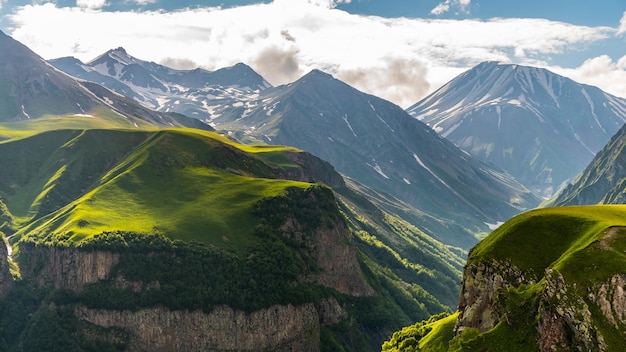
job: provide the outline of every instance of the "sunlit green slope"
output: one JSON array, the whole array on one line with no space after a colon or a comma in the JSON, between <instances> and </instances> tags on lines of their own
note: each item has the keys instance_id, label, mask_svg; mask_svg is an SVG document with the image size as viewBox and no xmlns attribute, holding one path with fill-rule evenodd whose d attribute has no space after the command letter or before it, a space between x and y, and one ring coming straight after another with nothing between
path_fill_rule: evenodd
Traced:
<instances>
[{"instance_id":1,"label":"sunlit green slope","mask_svg":"<svg viewBox=\"0 0 626 352\"><path fill-rule=\"evenodd\" d=\"M227 241L235 242L252 231L254 224L251 213L253 204L263 198L277 195L289 187L308 187L307 183L274 179L283 172L282 167L297 167L286 162L281 167L264 162L263 157L276 159L279 153L294 150L282 147L262 148L240 146L214 133L194 130L132 131L94 130L63 130L42 133L26 139L0 144L0 163L7 166L0 171L0 191L7 208L14 220L13 228L18 230L16 239L24 235L50 238L54 242L60 238L73 243L103 231L119 230L146 233L155 231L164 233L171 237L208 243Z\"/></svg>"},{"instance_id":2,"label":"sunlit green slope","mask_svg":"<svg viewBox=\"0 0 626 352\"><path fill-rule=\"evenodd\" d=\"M484 274L484 282L471 282L465 277L464 287L473 287L484 294L491 290L500 292L488 302L486 318L495 311L497 317L494 327L486 331L467 325L461 327L462 334L452 338L455 324L444 323L445 329L424 330L425 322L398 332L385 345L387 351L410 351L409 346L419 346L419 351L539 351L549 341L559 350L575 350L584 346L585 350L617 351L625 349L623 310L619 305L619 288L613 286L626 274L626 205L598 205L550 208L531 211L511 219L473 248L468 259L467 268L474 268L474 281ZM503 281L496 287L489 286L491 272L495 272ZM422 335L414 333L419 327ZM473 297L481 294L473 290ZM442 337L450 337L442 344Z\"/></svg>"}]
</instances>

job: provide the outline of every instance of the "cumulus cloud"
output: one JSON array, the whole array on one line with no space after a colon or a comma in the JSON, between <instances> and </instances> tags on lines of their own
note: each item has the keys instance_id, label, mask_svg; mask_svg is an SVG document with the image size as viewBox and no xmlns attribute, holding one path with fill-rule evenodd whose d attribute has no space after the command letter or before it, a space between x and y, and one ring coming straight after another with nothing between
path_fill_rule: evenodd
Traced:
<instances>
[{"instance_id":1,"label":"cumulus cloud","mask_svg":"<svg viewBox=\"0 0 626 352\"><path fill-rule=\"evenodd\" d=\"M269 47L260 52L258 56L253 60L252 64L261 75L272 84L277 85L291 82L299 78L302 74L300 67L298 56L298 50L293 48L289 49L282 49L278 47Z\"/></svg>"},{"instance_id":2,"label":"cumulus cloud","mask_svg":"<svg viewBox=\"0 0 626 352\"><path fill-rule=\"evenodd\" d=\"M197 68L199 65L192 60L185 58L181 58L167 57L160 60L160 64L171 68L183 70L189 70Z\"/></svg>"},{"instance_id":3,"label":"cumulus cloud","mask_svg":"<svg viewBox=\"0 0 626 352\"><path fill-rule=\"evenodd\" d=\"M625 11L622 16L621 21L620 19L620 24L618 28L617 34L620 35L624 35L622 34L626 33L626 11Z\"/></svg>"},{"instance_id":4,"label":"cumulus cloud","mask_svg":"<svg viewBox=\"0 0 626 352\"><path fill-rule=\"evenodd\" d=\"M569 77L578 82L596 86L611 94L622 97L626 97L626 55L615 61L607 55L603 55L585 60L580 66L572 69L568 68L555 67L551 68L554 72Z\"/></svg>"},{"instance_id":5,"label":"cumulus cloud","mask_svg":"<svg viewBox=\"0 0 626 352\"><path fill-rule=\"evenodd\" d=\"M76 5L80 8L96 9L100 9L107 5L107 4L106 0L76 0Z\"/></svg>"},{"instance_id":6,"label":"cumulus cloud","mask_svg":"<svg viewBox=\"0 0 626 352\"><path fill-rule=\"evenodd\" d=\"M328 8L335 8L338 4L345 3L349 3L352 1L350 0L307 0L308 2L309 3L318 6L320 6Z\"/></svg>"},{"instance_id":7,"label":"cumulus cloud","mask_svg":"<svg viewBox=\"0 0 626 352\"><path fill-rule=\"evenodd\" d=\"M434 15L441 15L447 12L452 8L457 8L461 12L466 13L470 13L468 8L472 0L446 0L446 1L439 3L436 7L432 9L430 13Z\"/></svg>"},{"instance_id":8,"label":"cumulus cloud","mask_svg":"<svg viewBox=\"0 0 626 352\"><path fill-rule=\"evenodd\" d=\"M127 0L127 1L138 4L139 5L144 5L156 3L157 0Z\"/></svg>"},{"instance_id":9,"label":"cumulus cloud","mask_svg":"<svg viewBox=\"0 0 626 352\"><path fill-rule=\"evenodd\" d=\"M461 72L483 61L491 60L523 64L549 62L551 56L579 50L596 42L615 37L616 28L580 26L541 19L446 20L442 19L393 18L353 15L335 8L339 1L293 0L275 0L271 3L225 8L190 8L172 12L151 11L111 12L94 9L105 0L83 0L83 5L90 3L92 7L60 8L51 3L18 7L10 18L13 37L47 59L72 55L86 62L112 48L123 46L132 55L144 60L171 64L181 68L194 64L209 69L228 67L240 62L247 63L274 85L288 83L315 68L324 70L368 93L384 97L406 107ZM449 0L450 5L468 8L470 0Z\"/></svg>"},{"instance_id":10,"label":"cumulus cloud","mask_svg":"<svg viewBox=\"0 0 626 352\"><path fill-rule=\"evenodd\" d=\"M343 70L339 70L337 77L341 80L363 91L377 91L379 96L390 101L395 102L401 106L406 107L416 102L426 94L430 88L430 84L427 79L427 68L425 64L420 61L395 57L390 57L382 66Z\"/></svg>"}]
</instances>

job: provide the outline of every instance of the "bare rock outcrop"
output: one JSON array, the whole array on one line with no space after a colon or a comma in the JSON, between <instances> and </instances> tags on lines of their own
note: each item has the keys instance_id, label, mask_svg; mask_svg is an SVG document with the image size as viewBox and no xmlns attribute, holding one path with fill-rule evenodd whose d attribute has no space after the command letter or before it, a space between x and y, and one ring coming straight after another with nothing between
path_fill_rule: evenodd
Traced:
<instances>
[{"instance_id":1,"label":"bare rock outcrop","mask_svg":"<svg viewBox=\"0 0 626 352\"><path fill-rule=\"evenodd\" d=\"M626 325L626 274L618 274L599 286L595 292L589 294L589 299L597 304L609 323L617 329L621 329L621 326Z\"/></svg>"},{"instance_id":2,"label":"bare rock outcrop","mask_svg":"<svg viewBox=\"0 0 626 352\"><path fill-rule=\"evenodd\" d=\"M598 326L598 319L606 320L616 331L625 336L622 329L626 324L626 275L622 274L615 275L605 282L590 288L581 290L575 283L568 282L558 270L547 268L543 276L545 280L540 286L536 316L536 330L538 334L537 347L541 352L572 351L610 351L609 346ZM455 328L455 333L458 337L466 328L475 328L482 332L492 329L499 323L516 324L508 318L506 309L507 291L525 285L533 285L540 281L531 273L523 272L509 264L493 261L469 264L465 269L459 308L459 316ZM593 312L601 312L601 317Z\"/></svg>"},{"instance_id":3,"label":"bare rock outcrop","mask_svg":"<svg viewBox=\"0 0 626 352\"><path fill-rule=\"evenodd\" d=\"M23 275L34 278L39 286L52 286L75 290L81 290L85 285L95 283L101 280L109 278L111 270L119 261L120 254L109 251L97 250L81 250L76 248L36 245L29 243L20 243L20 258L28 259L20 261L20 267Z\"/></svg>"},{"instance_id":4,"label":"bare rock outcrop","mask_svg":"<svg viewBox=\"0 0 626 352\"><path fill-rule=\"evenodd\" d=\"M332 228L326 229L320 228L314 237L315 241L315 257L317 261L317 265L322 271L315 275L314 281L318 284L335 289L339 292L353 296L371 296L376 293L365 280L362 274L357 258L356 248L352 242L349 231L345 227L333 226Z\"/></svg>"},{"instance_id":5,"label":"bare rock outcrop","mask_svg":"<svg viewBox=\"0 0 626 352\"><path fill-rule=\"evenodd\" d=\"M522 284L531 284L536 282L536 277L528 273L524 274L521 270L505 262L500 262L493 260L489 262L483 262L467 265L464 270L460 296L460 301L458 309L459 315L455 329L455 334L460 335L465 328L476 328L482 332L492 329L502 318L504 303L499 295L504 291Z\"/></svg>"},{"instance_id":6,"label":"bare rock outcrop","mask_svg":"<svg viewBox=\"0 0 626 352\"><path fill-rule=\"evenodd\" d=\"M136 312L128 311L114 311L89 309L81 305L75 309L75 315L80 319L105 328L122 328L131 334L130 350L158 352L175 351L263 351L267 350L278 351L320 351L320 325L316 308L312 303L300 305L278 305L250 313L232 309L226 306L215 307L210 313L199 311L170 311L161 307L140 310Z\"/></svg>"},{"instance_id":7,"label":"bare rock outcrop","mask_svg":"<svg viewBox=\"0 0 626 352\"><path fill-rule=\"evenodd\" d=\"M10 271L9 259L9 255L7 246L4 242L5 238L2 238L0 242L0 298L4 297L10 292L14 285L13 278Z\"/></svg>"},{"instance_id":8,"label":"bare rock outcrop","mask_svg":"<svg viewBox=\"0 0 626 352\"><path fill-rule=\"evenodd\" d=\"M545 277L546 281L545 287L542 293L539 313L540 317L538 325L539 339L538 343L540 351L547 352L567 350L588 351L596 350L601 351L606 351L606 345L602 336L595 326L588 303L569 285L558 271L547 269Z\"/></svg>"}]
</instances>

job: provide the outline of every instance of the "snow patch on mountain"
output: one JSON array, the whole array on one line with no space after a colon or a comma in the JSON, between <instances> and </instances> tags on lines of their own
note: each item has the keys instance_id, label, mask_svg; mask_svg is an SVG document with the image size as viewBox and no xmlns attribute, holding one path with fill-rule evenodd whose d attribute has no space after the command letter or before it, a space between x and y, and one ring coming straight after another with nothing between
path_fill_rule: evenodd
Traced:
<instances>
[{"instance_id":1,"label":"snow patch on mountain","mask_svg":"<svg viewBox=\"0 0 626 352\"><path fill-rule=\"evenodd\" d=\"M389 178L382 170L380 166L376 163L373 165L367 163L367 165L373 168L376 172L382 176L387 179L389 179Z\"/></svg>"},{"instance_id":2,"label":"snow patch on mountain","mask_svg":"<svg viewBox=\"0 0 626 352\"><path fill-rule=\"evenodd\" d=\"M413 153L413 156L419 165L426 170L434 177L445 186L448 188L452 189L451 187L436 174L422 162L422 161L418 156L417 154Z\"/></svg>"},{"instance_id":3,"label":"snow patch on mountain","mask_svg":"<svg viewBox=\"0 0 626 352\"><path fill-rule=\"evenodd\" d=\"M344 114L344 116L342 118L345 122L354 136L357 137L358 137L354 130L350 124L348 120L348 118L347 114Z\"/></svg>"}]
</instances>

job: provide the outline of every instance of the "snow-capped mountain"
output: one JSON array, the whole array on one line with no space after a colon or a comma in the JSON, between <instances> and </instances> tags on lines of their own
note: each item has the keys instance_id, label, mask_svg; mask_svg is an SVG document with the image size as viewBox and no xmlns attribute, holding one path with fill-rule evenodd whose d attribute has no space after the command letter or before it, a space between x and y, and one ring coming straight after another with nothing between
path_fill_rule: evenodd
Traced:
<instances>
[{"instance_id":1,"label":"snow-capped mountain","mask_svg":"<svg viewBox=\"0 0 626 352\"><path fill-rule=\"evenodd\" d=\"M97 82L161 111L174 111L203 120L245 142L291 145L310 152L329 162L345 175L367 186L390 194L431 215L451 230L439 240L469 249L476 242L475 233L489 231L489 224L496 224L523 210L538 204L539 199L505 172L475 160L394 104L359 91L325 73L315 70L294 83L273 88L249 67L242 64L213 72L201 70L180 71L134 58L118 47L85 64L73 58L64 58L50 61L57 67L75 76Z\"/></svg>"},{"instance_id":2,"label":"snow-capped mountain","mask_svg":"<svg viewBox=\"0 0 626 352\"><path fill-rule=\"evenodd\" d=\"M626 100L608 94L595 87L581 84L543 69L531 67L493 62L485 62L462 74L407 110L414 117L426 123L443 136L467 152L482 158L507 171L536 193L548 198L581 171L626 121Z\"/></svg>"},{"instance_id":3,"label":"snow-capped mountain","mask_svg":"<svg viewBox=\"0 0 626 352\"><path fill-rule=\"evenodd\" d=\"M47 114L85 113L102 103L72 78L65 74L56 70L48 64L44 60L22 44L0 31L0 121L4 121L35 118Z\"/></svg>"},{"instance_id":4,"label":"snow-capped mountain","mask_svg":"<svg viewBox=\"0 0 626 352\"><path fill-rule=\"evenodd\" d=\"M150 108L164 112L177 112L206 122L214 118L214 110L219 110L222 105L232 104L256 95L261 91L271 86L266 80L248 66L240 63L230 67L212 71L200 69L186 70L176 70L151 62L144 61L131 56L122 48L110 50L85 64L72 56L48 61L59 69L73 76L100 84L110 89L140 102Z\"/></svg>"},{"instance_id":5,"label":"snow-capped mountain","mask_svg":"<svg viewBox=\"0 0 626 352\"><path fill-rule=\"evenodd\" d=\"M338 171L359 182L404 200L421 210L445 219L452 219L475 232L488 230L486 223L494 224L537 204L538 199L509 175L470 156L439 135L423 123L413 118L400 107L377 97L363 93L323 72L314 70L292 84L264 90L257 99L251 99L225 109L222 115L211 121L218 130L232 131L239 140L290 145L310 152L330 162Z\"/></svg>"},{"instance_id":6,"label":"snow-capped mountain","mask_svg":"<svg viewBox=\"0 0 626 352\"><path fill-rule=\"evenodd\" d=\"M58 116L77 115L84 117L95 117L90 114L95 111L105 115L109 122L121 121L129 127L142 125L147 126L190 126L207 129L207 125L179 114L155 112L130 99L90 82L81 82L55 68L25 46L0 31L0 121L33 120L46 115Z\"/></svg>"}]
</instances>

